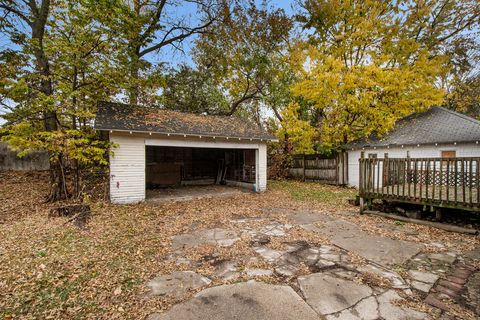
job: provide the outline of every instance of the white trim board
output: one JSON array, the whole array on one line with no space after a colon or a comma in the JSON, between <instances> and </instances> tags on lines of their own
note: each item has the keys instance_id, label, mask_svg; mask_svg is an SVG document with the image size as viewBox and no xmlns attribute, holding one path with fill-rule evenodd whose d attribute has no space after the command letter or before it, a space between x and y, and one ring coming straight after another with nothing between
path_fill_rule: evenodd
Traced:
<instances>
[{"instance_id":1,"label":"white trim board","mask_svg":"<svg viewBox=\"0 0 480 320\"><path fill-rule=\"evenodd\" d=\"M189 140L163 139L145 139L145 146L157 146L180 147L205 148L210 148L233 149L258 149L261 144L255 143L243 143L220 141L193 141Z\"/></svg>"}]
</instances>

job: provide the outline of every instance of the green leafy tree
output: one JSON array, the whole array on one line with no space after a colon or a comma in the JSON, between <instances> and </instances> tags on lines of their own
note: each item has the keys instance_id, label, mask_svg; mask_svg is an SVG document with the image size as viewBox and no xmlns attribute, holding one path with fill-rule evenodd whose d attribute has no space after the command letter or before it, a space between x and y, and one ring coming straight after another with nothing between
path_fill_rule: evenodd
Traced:
<instances>
[{"instance_id":1,"label":"green leafy tree","mask_svg":"<svg viewBox=\"0 0 480 320\"><path fill-rule=\"evenodd\" d=\"M261 105L272 108L277 116L281 116L279 110L289 103L289 88L294 75L290 68L286 58L293 22L282 10L269 10L265 1L259 5L252 1L246 3L239 1L230 6L224 6L221 16L197 39L193 55L198 71L202 74L206 74L223 94L228 102L228 109L225 113L230 115L235 113L249 115L258 120Z\"/></svg>"},{"instance_id":2,"label":"green leafy tree","mask_svg":"<svg viewBox=\"0 0 480 320\"><path fill-rule=\"evenodd\" d=\"M1 55L4 63L1 68L3 79L0 85L0 99L11 111L3 117L8 121L3 130L3 140L7 142L14 148L21 150L20 156L33 149L43 148L49 152L52 177L52 190L47 200L53 201L67 198L72 194L67 185L67 176L73 168L75 183L74 194L79 192L79 167L97 164L106 164L107 142L100 140L91 127L91 121L95 111L96 101L103 99L115 93L115 73L111 67L111 39L99 19L103 14L94 1L72 1L56 1L55 6L47 1L42 2L41 7L35 7L36 2L32 0L26 8L11 1L4 2L3 6L9 17L8 23L3 26L3 30L20 49L18 51L6 50ZM38 38L37 22L39 13L45 22ZM23 19L27 19L31 27L24 30L19 28ZM31 69L32 61L36 67Z\"/></svg>"},{"instance_id":3,"label":"green leafy tree","mask_svg":"<svg viewBox=\"0 0 480 320\"><path fill-rule=\"evenodd\" d=\"M466 114L475 118L480 118L480 74L478 68L478 64L480 61L480 38L468 38L462 37L452 42L447 49L451 59L452 69L446 76L442 78L441 85L446 89L447 93L444 106L450 109Z\"/></svg>"},{"instance_id":4,"label":"green leafy tree","mask_svg":"<svg viewBox=\"0 0 480 320\"><path fill-rule=\"evenodd\" d=\"M165 85L161 99L161 103L165 108L175 110L186 112L214 114L221 114L229 111L229 107L228 102L218 86L209 75L208 73L202 72L186 65L181 65L179 70L173 70L170 74L166 74Z\"/></svg>"},{"instance_id":5,"label":"green leafy tree","mask_svg":"<svg viewBox=\"0 0 480 320\"><path fill-rule=\"evenodd\" d=\"M19 105L19 112L23 117L23 126L27 125L25 118L31 116L41 122L31 126L35 133L39 130L51 133L58 129L57 112L53 97L53 85L51 77L50 61L46 54L44 44L48 20L53 6L50 0L34 1L21 1L1 0L0 5L3 15L1 30L11 40L14 45L20 46L22 50L18 53L10 50L1 54L5 62L19 62L24 69L18 68L22 75L13 74L15 67L3 65L2 71L7 77L2 82L2 102L7 105L11 103ZM51 177L54 187L49 197L50 201L66 197L62 176L60 161L55 157L51 155ZM8 134L4 139L8 139L12 134ZM25 69L34 69L27 71Z\"/></svg>"},{"instance_id":6,"label":"green leafy tree","mask_svg":"<svg viewBox=\"0 0 480 320\"><path fill-rule=\"evenodd\" d=\"M474 74L464 79L459 79L453 83L454 86L448 94L445 102L445 106L451 109L468 115L474 118L480 119L480 74Z\"/></svg>"}]
</instances>

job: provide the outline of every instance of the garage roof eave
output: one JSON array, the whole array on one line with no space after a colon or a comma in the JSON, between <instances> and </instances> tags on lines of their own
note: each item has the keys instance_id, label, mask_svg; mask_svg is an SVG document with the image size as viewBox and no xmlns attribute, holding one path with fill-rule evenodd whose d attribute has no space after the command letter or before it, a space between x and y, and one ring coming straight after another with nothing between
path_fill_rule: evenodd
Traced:
<instances>
[{"instance_id":1,"label":"garage roof eave","mask_svg":"<svg viewBox=\"0 0 480 320\"><path fill-rule=\"evenodd\" d=\"M110 128L111 129L105 128L95 128L95 130L102 131L106 131L111 133L114 132L130 133L131 134L136 133L140 133L152 135L154 134L157 135L184 137L210 138L217 139L215 138L230 140L243 140L256 141L275 142L279 142L278 138L268 137L243 137L233 136L211 135L205 135L186 133L173 133L152 131L134 130L130 130Z\"/></svg>"}]
</instances>

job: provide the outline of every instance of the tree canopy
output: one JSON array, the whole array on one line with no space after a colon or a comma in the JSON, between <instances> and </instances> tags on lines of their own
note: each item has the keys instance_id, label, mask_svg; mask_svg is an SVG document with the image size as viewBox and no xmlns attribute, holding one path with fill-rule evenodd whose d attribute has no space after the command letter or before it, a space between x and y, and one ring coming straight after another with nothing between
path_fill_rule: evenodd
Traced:
<instances>
[{"instance_id":1,"label":"tree canopy","mask_svg":"<svg viewBox=\"0 0 480 320\"><path fill-rule=\"evenodd\" d=\"M297 68L301 79L291 88L295 94L304 98L309 104L312 125L318 127L320 144L328 148L334 148L356 139L367 136L374 132L381 136L390 131L397 120L414 112L424 111L434 105L441 105L445 97L445 88L438 85L439 80L448 77L452 69L452 55L448 50L449 42L478 21L478 6L468 1L454 3L447 1L411 1L403 2L381 1L304 1L304 13L298 19L310 31L305 42L298 50Z\"/></svg>"},{"instance_id":2,"label":"tree canopy","mask_svg":"<svg viewBox=\"0 0 480 320\"><path fill-rule=\"evenodd\" d=\"M92 129L97 102L103 100L116 100L188 112L242 116L276 133L281 141L281 152L313 153L341 149L347 142L375 133L385 135L401 117L439 104L478 118L480 110L478 63L480 6L477 0L416 0L398 1L376 0L302 0L288 13L270 1L232 0L0 0L0 31L7 44L0 49L0 105L8 112L1 117L7 121L0 132L2 139L22 153L38 148L49 150L53 185L49 200L63 199L73 194L65 182L65 172L76 174L81 167L106 164L112 146ZM184 58L179 64L171 53Z\"/></svg>"}]
</instances>

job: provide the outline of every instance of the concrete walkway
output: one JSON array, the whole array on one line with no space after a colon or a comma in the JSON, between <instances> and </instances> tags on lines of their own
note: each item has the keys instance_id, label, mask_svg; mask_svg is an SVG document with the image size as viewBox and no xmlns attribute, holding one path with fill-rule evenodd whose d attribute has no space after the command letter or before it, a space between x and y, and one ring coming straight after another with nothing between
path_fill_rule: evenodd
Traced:
<instances>
[{"instance_id":1,"label":"concrete walkway","mask_svg":"<svg viewBox=\"0 0 480 320\"><path fill-rule=\"evenodd\" d=\"M281 214L291 222L271 220L271 209L266 217L238 219L230 221L233 228L198 230L172 237L173 258L179 264L195 267L197 262L182 259L183 250L205 245L227 248L247 238L255 255L246 259L265 262L270 267L261 269L252 269L244 266L245 257L234 257L217 265L214 273L207 278L192 271L176 272L168 275L159 275L146 284L149 289L148 297L169 295L180 299L190 290L200 290L194 297L176 305L166 312L150 314L149 320L165 320L169 319L184 320L207 319L211 320L258 319L272 320L285 319L426 319L428 314L407 307L402 303L415 292L422 297L428 297L431 301L437 296L432 296L439 283L448 286L444 283L455 270L455 266L461 258L453 252L432 253L422 252L423 244L397 240L368 234L354 224L317 213L282 210ZM288 231L296 227L329 239L330 244L310 243L306 241L288 242ZM472 301L478 298L478 291L473 288L479 277L474 275L476 271L462 263L461 268L470 268L463 283L468 283ZM276 281L281 280L283 285L260 283L258 277L275 277ZM269 245L272 238L285 239L283 250ZM210 280L230 282L243 279L237 283L212 286ZM352 253L366 260L362 265L352 262ZM441 316L444 311L440 305L436 315ZM402 274L397 273L399 269L403 270ZM473 280L467 281L471 274Z\"/></svg>"},{"instance_id":2,"label":"concrete walkway","mask_svg":"<svg viewBox=\"0 0 480 320\"><path fill-rule=\"evenodd\" d=\"M312 320L318 320L318 315L302 299L291 287L287 286L270 285L256 282L249 282L230 285L226 285L210 288L203 291L198 294L193 298L181 304L175 306L170 310L163 314L153 314L147 319L152 320L178 320L182 319L197 320L261 319L276 320L289 320L293 319Z\"/></svg>"}]
</instances>

